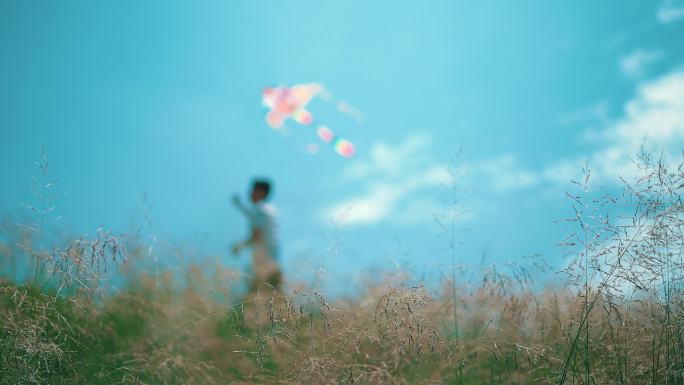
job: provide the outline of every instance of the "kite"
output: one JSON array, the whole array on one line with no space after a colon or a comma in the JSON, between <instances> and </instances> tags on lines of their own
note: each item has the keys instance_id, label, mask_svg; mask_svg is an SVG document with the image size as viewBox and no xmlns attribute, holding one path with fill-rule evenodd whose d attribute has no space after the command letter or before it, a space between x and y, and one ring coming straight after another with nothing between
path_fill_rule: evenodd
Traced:
<instances>
[{"instance_id":1,"label":"kite","mask_svg":"<svg viewBox=\"0 0 684 385\"><path fill-rule=\"evenodd\" d=\"M306 109L306 105L318 94L322 92L322 86L315 84L309 84L297 85L290 88L280 86L273 88L266 88L263 93L263 104L270 109L266 117L266 121L272 128L276 129L281 127L286 118L292 118L300 124L307 125L311 124L313 120L312 114Z\"/></svg>"},{"instance_id":2,"label":"kite","mask_svg":"<svg viewBox=\"0 0 684 385\"><path fill-rule=\"evenodd\" d=\"M355 151L354 147L352 143L345 139L336 138L333 132L326 126L322 126L318 128L317 132L322 141L326 143L332 144L336 152L345 157L349 157L353 156Z\"/></svg>"},{"instance_id":3,"label":"kite","mask_svg":"<svg viewBox=\"0 0 684 385\"><path fill-rule=\"evenodd\" d=\"M291 119L301 125L310 126L314 121L313 115L306 107L317 94L326 99L326 92L319 83L298 84L291 87L281 86L266 88L263 92L262 97L263 105L269 109L265 119L267 124L274 129L280 129L287 119ZM323 125L319 125L317 132L322 141L332 146L338 154L344 157L350 157L354 155L355 151L354 145L350 141L336 136L331 129ZM352 109L347 102L338 102L338 110L346 113ZM317 152L317 146L309 145L307 150L311 153Z\"/></svg>"}]
</instances>

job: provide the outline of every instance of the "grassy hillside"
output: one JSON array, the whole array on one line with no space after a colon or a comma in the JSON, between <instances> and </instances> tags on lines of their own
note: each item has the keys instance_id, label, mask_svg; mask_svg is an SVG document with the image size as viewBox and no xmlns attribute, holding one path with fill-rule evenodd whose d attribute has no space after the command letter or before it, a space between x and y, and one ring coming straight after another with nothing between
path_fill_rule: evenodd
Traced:
<instances>
[{"instance_id":1,"label":"grassy hillside","mask_svg":"<svg viewBox=\"0 0 684 385\"><path fill-rule=\"evenodd\" d=\"M591 190L589 173L567 194L574 209L569 219L578 229L563 242L570 255L561 272L548 271L536 260L510 267L478 266L479 282L468 286L456 271L431 289L394 277L382 285L369 286L356 298L330 300L306 287L278 293L267 287L243 297L231 293L233 271L192 267L182 272L160 270L149 258L148 246L138 239L123 239L101 230L93 237L66 242L64 246L45 247L41 227L4 225L0 239L0 270L5 275L0 282L0 384L11 384L497 384L684 384L683 207L680 196L684 179L681 170L640 157L641 174L627 184L622 194L608 195ZM534 281L554 276L559 284L542 290ZM107 280L116 270L118 286ZM45 204L37 215L46 214Z\"/></svg>"}]
</instances>

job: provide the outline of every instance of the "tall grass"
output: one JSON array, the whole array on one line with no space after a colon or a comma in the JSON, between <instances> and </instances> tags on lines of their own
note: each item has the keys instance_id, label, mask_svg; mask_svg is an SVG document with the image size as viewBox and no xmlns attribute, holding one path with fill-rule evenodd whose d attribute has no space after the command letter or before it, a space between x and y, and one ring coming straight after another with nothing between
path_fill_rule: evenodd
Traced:
<instances>
[{"instance_id":1,"label":"tall grass","mask_svg":"<svg viewBox=\"0 0 684 385\"><path fill-rule=\"evenodd\" d=\"M531 256L503 266L482 263L465 269L479 278L476 285L467 285L458 265L458 243L451 222L446 221L451 250L452 272L437 291L393 277L390 284L368 285L359 297L332 300L307 287L279 294L267 286L242 298L230 292L239 273L214 265L175 271L159 268L154 237L115 235L101 229L92 236L58 242L47 248L39 225L14 226L11 220L1 222L0 253L0 371L0 384L409 384L684 384L683 222L681 194L684 182L681 165L673 166L644 152L637 159L639 173L632 179L623 181L624 189L618 194L608 194L596 186L588 169L568 194L572 216L568 219L578 230L561 242L571 256L560 272L553 273L541 257ZM540 288L537 281L553 274L564 277L564 284ZM39 205L34 223L42 223L51 205ZM113 273L126 285L115 290L109 280ZM25 266L33 273L22 277L9 274Z\"/></svg>"}]
</instances>

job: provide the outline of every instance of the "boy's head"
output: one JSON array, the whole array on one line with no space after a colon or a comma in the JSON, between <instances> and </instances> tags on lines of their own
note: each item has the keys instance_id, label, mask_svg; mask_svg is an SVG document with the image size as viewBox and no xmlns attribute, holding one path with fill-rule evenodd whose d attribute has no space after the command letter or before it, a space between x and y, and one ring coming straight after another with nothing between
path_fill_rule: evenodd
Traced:
<instances>
[{"instance_id":1,"label":"boy's head","mask_svg":"<svg viewBox=\"0 0 684 385\"><path fill-rule=\"evenodd\" d=\"M267 199L269 195L271 188L271 184L269 180L263 179L255 179L252 184L252 189L250 195L251 201L254 203Z\"/></svg>"}]
</instances>

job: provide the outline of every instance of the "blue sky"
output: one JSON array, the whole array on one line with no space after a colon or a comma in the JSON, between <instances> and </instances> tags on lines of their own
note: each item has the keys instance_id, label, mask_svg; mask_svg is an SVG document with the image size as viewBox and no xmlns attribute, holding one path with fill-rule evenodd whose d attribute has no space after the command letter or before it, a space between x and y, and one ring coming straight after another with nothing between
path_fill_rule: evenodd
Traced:
<instances>
[{"instance_id":1,"label":"blue sky","mask_svg":"<svg viewBox=\"0 0 684 385\"><path fill-rule=\"evenodd\" d=\"M56 203L57 226L73 234L92 233L99 225L125 232L144 192L148 196L156 236L236 263L227 257L228 244L245 233L245 224L228 202L232 192L245 192L251 176L268 176L275 181L274 201L280 212L283 263L292 278L309 276L323 267L329 276L359 276L373 267L411 266L419 271L448 266L447 241L434 216L449 215L452 199L458 199L455 216L460 262L478 262L484 252L493 261L515 260L537 252L559 266L565 253L555 245L570 229L552 222L571 211L562 193L588 160L600 185L615 186L615 174L631 175L630 160L643 140L679 159L684 139L684 2L619 0L602 2L480 1L369 2L365 1L144 1L79 1L63 2L7 1L0 3L0 181L0 210L20 213L19 203L30 200L30 179L42 145L46 146L61 197ZM324 148L313 156L305 146L316 139L311 127L292 127L287 138L266 126L259 93L268 85L321 82L335 99L349 102L367 117L361 123L337 111L331 103L316 99L310 106L315 117L355 143L358 155L347 160ZM450 188L453 174L457 177L455 196Z\"/></svg>"}]
</instances>

